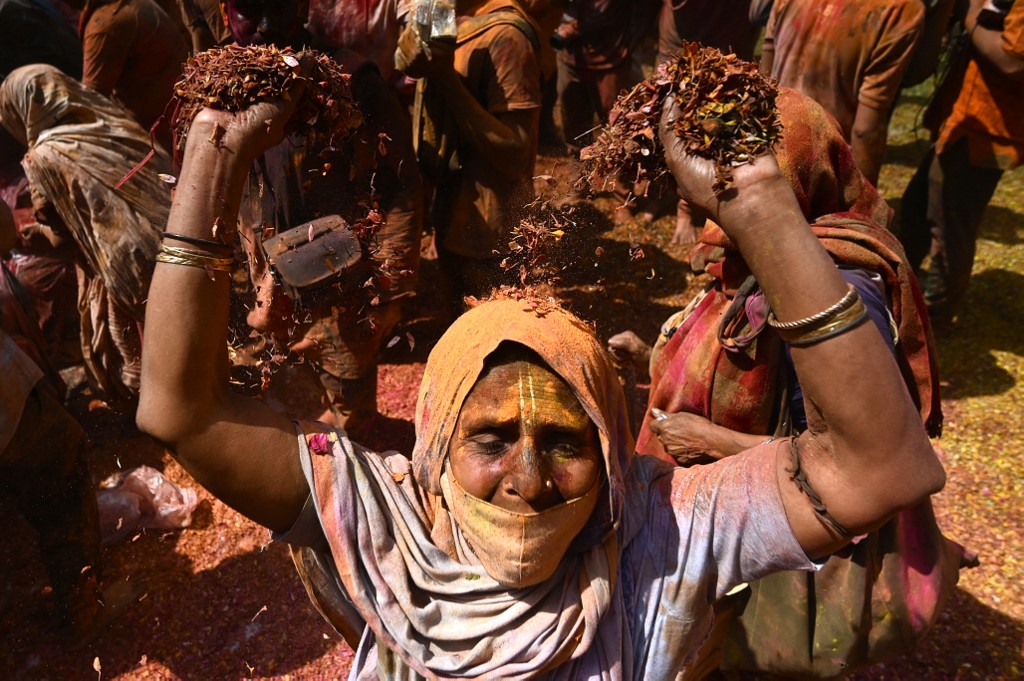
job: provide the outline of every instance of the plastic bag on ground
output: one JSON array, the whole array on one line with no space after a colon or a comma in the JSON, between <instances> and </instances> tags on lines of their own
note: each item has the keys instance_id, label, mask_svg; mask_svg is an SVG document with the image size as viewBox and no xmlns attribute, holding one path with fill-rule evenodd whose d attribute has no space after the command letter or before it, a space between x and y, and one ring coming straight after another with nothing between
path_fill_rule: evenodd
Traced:
<instances>
[{"instance_id":1,"label":"plastic bag on ground","mask_svg":"<svg viewBox=\"0 0 1024 681\"><path fill-rule=\"evenodd\" d=\"M198 503L196 492L190 488L179 487L160 472L148 466L140 466L128 472L116 486L98 490L97 499L103 543L108 544L118 541L144 528L177 529L189 526L194 511Z\"/></svg>"}]
</instances>

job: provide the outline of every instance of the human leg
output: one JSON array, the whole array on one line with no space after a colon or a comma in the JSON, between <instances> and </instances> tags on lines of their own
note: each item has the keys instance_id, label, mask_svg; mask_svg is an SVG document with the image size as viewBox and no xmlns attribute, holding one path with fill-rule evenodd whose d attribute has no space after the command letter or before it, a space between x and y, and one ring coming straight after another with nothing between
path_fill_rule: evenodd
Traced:
<instances>
[{"instance_id":1,"label":"human leg","mask_svg":"<svg viewBox=\"0 0 1024 681\"><path fill-rule=\"evenodd\" d=\"M940 154L932 165L929 174L929 213L928 220L932 230L931 251L931 264L923 286L925 301L934 320L947 322L957 312L966 294L976 249L976 242L985 210L995 191L1003 171L999 169L974 166L970 163L967 139L963 139Z\"/></svg>"},{"instance_id":2,"label":"human leg","mask_svg":"<svg viewBox=\"0 0 1024 681\"><path fill-rule=\"evenodd\" d=\"M572 150L577 151L588 143L588 134L595 126L597 95L594 85L583 77L573 64L560 55L558 62L557 79L558 102L561 108L561 119L563 135L566 145Z\"/></svg>"},{"instance_id":3,"label":"human leg","mask_svg":"<svg viewBox=\"0 0 1024 681\"><path fill-rule=\"evenodd\" d=\"M44 385L40 384L29 394L17 429L7 449L0 454L0 477L5 487L15 492L20 510L38 534L39 551L53 589L55 607L62 625L71 636L78 638L91 632L96 626L103 607L99 597L100 563L100 537L97 507L81 445L84 435L77 423Z\"/></svg>"},{"instance_id":4,"label":"human leg","mask_svg":"<svg viewBox=\"0 0 1024 681\"><path fill-rule=\"evenodd\" d=\"M932 237L932 226L929 222L929 182L930 170L935 160L935 152L933 146L922 160L905 191L901 200L898 238L903 246L909 263L916 272L930 248Z\"/></svg>"}]
</instances>

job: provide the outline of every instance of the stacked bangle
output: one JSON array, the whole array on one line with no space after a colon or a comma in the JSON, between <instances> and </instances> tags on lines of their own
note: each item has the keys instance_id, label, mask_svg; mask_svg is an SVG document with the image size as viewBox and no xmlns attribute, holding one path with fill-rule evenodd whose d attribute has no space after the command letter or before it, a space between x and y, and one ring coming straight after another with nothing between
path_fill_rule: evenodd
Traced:
<instances>
[{"instance_id":1,"label":"stacked bangle","mask_svg":"<svg viewBox=\"0 0 1024 681\"><path fill-rule=\"evenodd\" d=\"M169 246L161 245L160 250L156 258L157 262L194 267L207 270L231 272L234 262L234 257L219 258L197 251Z\"/></svg>"},{"instance_id":2,"label":"stacked bangle","mask_svg":"<svg viewBox=\"0 0 1024 681\"><path fill-rule=\"evenodd\" d=\"M769 313L767 323L777 331L782 339L791 345L801 346L813 344L841 334L857 326L867 318L867 309L854 287L850 285L848 291L837 303L822 311L810 316L790 322L781 322L775 317L774 312Z\"/></svg>"},{"instance_id":3,"label":"stacked bangle","mask_svg":"<svg viewBox=\"0 0 1024 681\"><path fill-rule=\"evenodd\" d=\"M233 250L233 245L231 244L201 238L193 236L185 235L174 233L165 232L161 234L161 239L171 239L198 246L214 249L229 250Z\"/></svg>"}]
</instances>

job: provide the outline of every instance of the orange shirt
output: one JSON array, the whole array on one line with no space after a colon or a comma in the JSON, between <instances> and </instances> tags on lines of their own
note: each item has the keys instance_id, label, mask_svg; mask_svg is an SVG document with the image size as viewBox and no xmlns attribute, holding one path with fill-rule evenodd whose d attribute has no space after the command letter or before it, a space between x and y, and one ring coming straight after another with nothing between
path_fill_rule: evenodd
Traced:
<instances>
[{"instance_id":1,"label":"orange shirt","mask_svg":"<svg viewBox=\"0 0 1024 681\"><path fill-rule=\"evenodd\" d=\"M950 116L941 127L936 145L938 154L965 136L968 141L969 156L972 166L1009 169L1019 166L1024 160L1024 84L1010 80L991 65L979 59L975 55L968 64L961 89ZM1024 59L1024 2L1017 2L1006 17L1002 38L1003 50L1012 55Z\"/></svg>"},{"instance_id":2,"label":"orange shirt","mask_svg":"<svg viewBox=\"0 0 1024 681\"><path fill-rule=\"evenodd\" d=\"M450 222L447 226L444 244L448 250L467 257L490 258L495 250L507 248L509 228L518 218L518 211L533 198L533 163L537 147L537 118L530 130L530 164L521 176L513 179L502 173L503 160L486 154L468 144L459 144L458 159L462 170L457 189L451 186L444 188L452 193ZM510 112L537 109L541 106L540 75L537 53L527 35L511 24L501 24L459 43L454 53L454 65L467 89L490 114L497 116ZM508 0L492 0L479 11L480 15L512 6Z\"/></svg>"}]
</instances>

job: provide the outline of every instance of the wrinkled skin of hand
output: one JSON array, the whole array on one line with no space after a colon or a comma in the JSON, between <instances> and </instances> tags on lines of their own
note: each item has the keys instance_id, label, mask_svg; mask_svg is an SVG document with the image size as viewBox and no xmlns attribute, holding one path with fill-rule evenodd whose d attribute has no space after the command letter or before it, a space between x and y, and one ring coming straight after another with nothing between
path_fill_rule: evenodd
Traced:
<instances>
[{"instance_id":1,"label":"wrinkled skin of hand","mask_svg":"<svg viewBox=\"0 0 1024 681\"><path fill-rule=\"evenodd\" d=\"M669 454L682 466L709 463L725 456L719 449L716 439L717 432L709 420L701 416L684 412L669 414L656 410L651 411L657 417L649 422L649 426Z\"/></svg>"},{"instance_id":2,"label":"wrinkled skin of hand","mask_svg":"<svg viewBox=\"0 0 1024 681\"><path fill-rule=\"evenodd\" d=\"M620 360L631 360L637 370L645 372L648 370L651 355L652 347L644 342L639 336L632 331L623 331L608 339L608 351Z\"/></svg>"},{"instance_id":3,"label":"wrinkled skin of hand","mask_svg":"<svg viewBox=\"0 0 1024 681\"><path fill-rule=\"evenodd\" d=\"M782 176L774 155L766 154L749 163L733 166L733 184L722 193L715 193L712 188L715 180L715 165L713 161L686 153L682 142L676 135L671 124L679 114L679 109L673 98L669 96L666 100L659 126L659 136L665 151L666 164L676 181L679 195L688 203L694 213L712 220L732 237L730 226L737 223L729 218L730 202L740 191L756 195L762 183L768 185Z\"/></svg>"},{"instance_id":4,"label":"wrinkled skin of hand","mask_svg":"<svg viewBox=\"0 0 1024 681\"><path fill-rule=\"evenodd\" d=\"M216 146L237 151L242 159L253 160L283 140L285 126L296 108L296 104L304 86L303 82L297 80L286 98L257 104L243 111L234 113L206 108L198 113L190 129L190 143L198 132Z\"/></svg>"}]
</instances>

